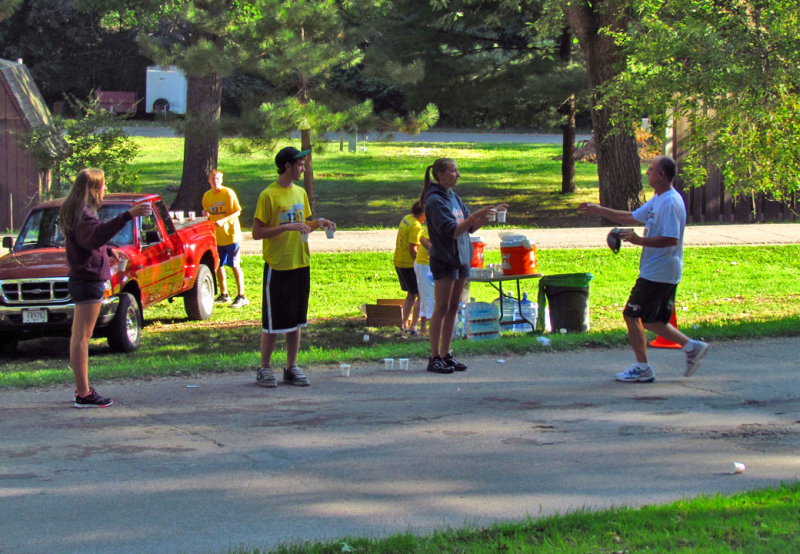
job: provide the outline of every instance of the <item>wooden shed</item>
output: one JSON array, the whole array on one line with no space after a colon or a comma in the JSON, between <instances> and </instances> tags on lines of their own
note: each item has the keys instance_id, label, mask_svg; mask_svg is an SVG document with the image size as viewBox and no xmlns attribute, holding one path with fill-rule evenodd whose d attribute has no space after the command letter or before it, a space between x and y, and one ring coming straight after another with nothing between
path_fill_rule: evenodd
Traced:
<instances>
[{"instance_id":1,"label":"wooden shed","mask_svg":"<svg viewBox=\"0 0 800 554\"><path fill-rule=\"evenodd\" d=\"M0 231L17 228L22 224L24 217L31 206L37 203L50 188L50 172L39 171L32 156L18 144L18 134L23 133L34 127L51 123L52 117L29 71L23 63L0 59Z\"/></svg>"}]
</instances>

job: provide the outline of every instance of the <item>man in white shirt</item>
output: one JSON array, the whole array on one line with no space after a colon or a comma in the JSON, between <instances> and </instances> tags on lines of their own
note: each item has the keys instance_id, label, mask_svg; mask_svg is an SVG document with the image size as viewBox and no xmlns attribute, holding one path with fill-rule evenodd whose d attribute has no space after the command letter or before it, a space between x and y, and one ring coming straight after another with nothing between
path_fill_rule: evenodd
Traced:
<instances>
[{"instance_id":1,"label":"man in white shirt","mask_svg":"<svg viewBox=\"0 0 800 554\"><path fill-rule=\"evenodd\" d=\"M634 211L615 210L592 203L582 203L578 209L583 213L597 215L622 225L645 225L644 236L639 236L633 229L623 229L620 233L621 239L632 244L642 246L639 276L632 290L623 312L636 362L626 370L616 374L616 380L623 382L653 382L655 377L654 371L647 358L647 341L646 330L652 331L662 338L680 344L686 355L686 367L684 375L688 377L696 372L709 347L707 343L690 339L669 322L674 310L675 293L682 274L683 240L686 218L686 213L682 196L672 187L677 171L676 161L667 156L659 156L653 160L647 171L648 183L654 190L655 196Z\"/></svg>"}]
</instances>

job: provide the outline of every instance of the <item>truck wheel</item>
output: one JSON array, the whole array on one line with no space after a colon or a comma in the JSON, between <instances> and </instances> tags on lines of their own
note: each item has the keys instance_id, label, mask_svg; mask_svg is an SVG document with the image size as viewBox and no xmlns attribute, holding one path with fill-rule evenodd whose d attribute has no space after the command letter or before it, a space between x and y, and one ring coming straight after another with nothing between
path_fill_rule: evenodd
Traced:
<instances>
[{"instance_id":1,"label":"truck wheel","mask_svg":"<svg viewBox=\"0 0 800 554\"><path fill-rule=\"evenodd\" d=\"M214 303L214 281L212 273L208 266L201 264L198 268L198 272L194 287L184 295L184 302L187 315L191 320L204 320L209 318L212 314Z\"/></svg>"},{"instance_id":2,"label":"truck wheel","mask_svg":"<svg viewBox=\"0 0 800 554\"><path fill-rule=\"evenodd\" d=\"M5 336L0 338L0 354L4 355L13 354L17 347L18 343L18 339L13 336Z\"/></svg>"},{"instance_id":3,"label":"truck wheel","mask_svg":"<svg viewBox=\"0 0 800 554\"><path fill-rule=\"evenodd\" d=\"M119 352L130 352L136 350L140 345L142 333L143 321L142 315L137 302L133 295L126 293L121 293L119 302L118 309L107 330L107 340L112 350Z\"/></svg>"}]
</instances>

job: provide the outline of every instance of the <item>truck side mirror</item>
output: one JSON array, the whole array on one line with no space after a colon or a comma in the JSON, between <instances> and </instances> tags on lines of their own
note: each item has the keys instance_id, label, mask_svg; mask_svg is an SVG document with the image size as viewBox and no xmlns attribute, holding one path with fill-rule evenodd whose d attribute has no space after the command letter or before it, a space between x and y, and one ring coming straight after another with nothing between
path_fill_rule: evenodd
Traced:
<instances>
[{"instance_id":1,"label":"truck side mirror","mask_svg":"<svg viewBox=\"0 0 800 554\"><path fill-rule=\"evenodd\" d=\"M161 242L161 238L159 232L156 230L149 230L145 232L144 240L146 244L155 244Z\"/></svg>"},{"instance_id":2,"label":"truck side mirror","mask_svg":"<svg viewBox=\"0 0 800 554\"><path fill-rule=\"evenodd\" d=\"M5 236L2 240L2 246L10 251L13 249L14 240L13 237L9 236Z\"/></svg>"}]
</instances>

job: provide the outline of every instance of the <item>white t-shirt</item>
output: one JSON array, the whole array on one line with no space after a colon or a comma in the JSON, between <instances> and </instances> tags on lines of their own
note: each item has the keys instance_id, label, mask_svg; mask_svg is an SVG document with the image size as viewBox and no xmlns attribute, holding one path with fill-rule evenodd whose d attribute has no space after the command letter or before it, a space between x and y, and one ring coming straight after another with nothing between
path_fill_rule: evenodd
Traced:
<instances>
[{"instance_id":1,"label":"white t-shirt","mask_svg":"<svg viewBox=\"0 0 800 554\"><path fill-rule=\"evenodd\" d=\"M655 237L662 236L678 239L677 245L665 248L643 247L640 260L640 277L651 281L676 284L680 282L682 274L683 240L686 221L686 212L684 202L681 196L673 187L668 190L655 196L632 212L633 217L645 225L644 237Z\"/></svg>"}]
</instances>

